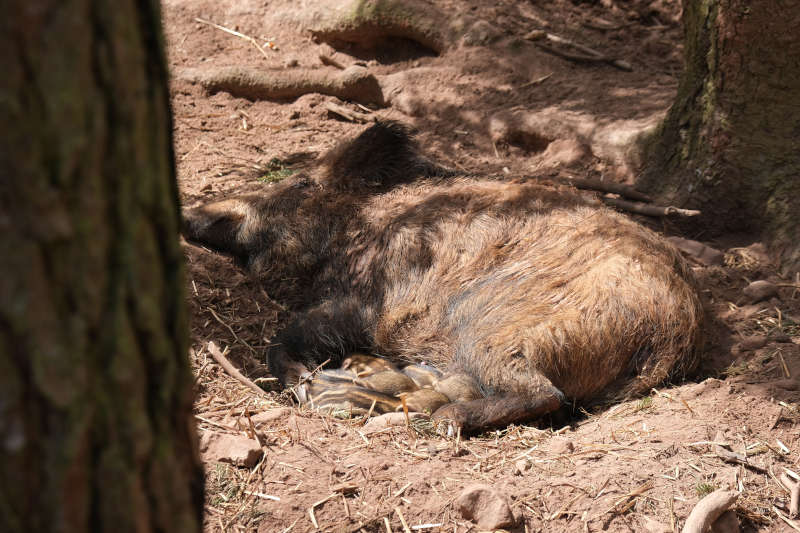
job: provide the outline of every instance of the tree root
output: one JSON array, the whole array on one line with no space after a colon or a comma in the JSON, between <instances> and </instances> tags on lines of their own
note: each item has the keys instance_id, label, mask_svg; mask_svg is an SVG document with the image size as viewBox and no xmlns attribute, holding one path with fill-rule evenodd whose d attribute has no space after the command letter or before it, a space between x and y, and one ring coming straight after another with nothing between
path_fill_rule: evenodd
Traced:
<instances>
[{"instance_id":1,"label":"tree root","mask_svg":"<svg viewBox=\"0 0 800 533\"><path fill-rule=\"evenodd\" d=\"M179 74L179 78L195 83L199 83L210 93L222 91L227 92L234 96L247 98L253 100L290 100L309 93L318 93L364 104L384 105L384 100L380 85L375 77L364 68L359 66L351 66L344 70L332 72L327 70L294 70L275 73L239 67L228 67L209 69L185 69Z\"/></svg>"},{"instance_id":2,"label":"tree root","mask_svg":"<svg viewBox=\"0 0 800 533\"><path fill-rule=\"evenodd\" d=\"M739 496L739 492L735 491L730 491L718 490L706 496L699 502L691 512L682 530L682 533L705 533L716 520L735 503Z\"/></svg>"},{"instance_id":3,"label":"tree root","mask_svg":"<svg viewBox=\"0 0 800 533\"><path fill-rule=\"evenodd\" d=\"M404 38L414 41L438 54L442 53L463 37L475 44L491 41L500 35L499 31L482 21L477 21L464 17L451 17L430 4L419 0L348 0L335 7L327 7L320 19L311 24L308 28L316 39L333 44L345 42L355 44L364 48L371 48L390 38Z\"/></svg>"}]
</instances>

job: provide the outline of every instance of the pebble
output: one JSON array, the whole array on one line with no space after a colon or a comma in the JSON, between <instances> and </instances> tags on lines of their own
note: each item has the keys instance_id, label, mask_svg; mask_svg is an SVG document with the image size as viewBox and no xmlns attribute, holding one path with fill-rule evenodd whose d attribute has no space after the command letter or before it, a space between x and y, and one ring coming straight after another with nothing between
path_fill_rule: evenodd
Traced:
<instances>
[{"instance_id":1,"label":"pebble","mask_svg":"<svg viewBox=\"0 0 800 533\"><path fill-rule=\"evenodd\" d=\"M455 501L455 506L464 518L475 522L478 528L485 530L493 530L512 527L516 521L509 504L506 496L489 485L485 484L471 484L464 489Z\"/></svg>"},{"instance_id":2,"label":"pebble","mask_svg":"<svg viewBox=\"0 0 800 533\"><path fill-rule=\"evenodd\" d=\"M744 295L748 297L753 302L757 302L768 299L776 295L778 291L778 287L774 284L766 280L758 280L752 282L746 287L743 290Z\"/></svg>"},{"instance_id":3,"label":"pebble","mask_svg":"<svg viewBox=\"0 0 800 533\"><path fill-rule=\"evenodd\" d=\"M244 436L223 434L212 434L206 433L201 443L202 454L205 461L227 463L240 467L253 468L259 461L263 455L263 450L258 441Z\"/></svg>"}]
</instances>

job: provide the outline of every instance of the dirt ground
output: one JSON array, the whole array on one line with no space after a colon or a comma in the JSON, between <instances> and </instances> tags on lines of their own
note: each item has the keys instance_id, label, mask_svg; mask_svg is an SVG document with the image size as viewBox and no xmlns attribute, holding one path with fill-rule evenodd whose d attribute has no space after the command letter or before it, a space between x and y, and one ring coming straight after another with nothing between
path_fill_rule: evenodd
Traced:
<instances>
[{"instance_id":1,"label":"dirt ground","mask_svg":"<svg viewBox=\"0 0 800 533\"><path fill-rule=\"evenodd\" d=\"M286 316L285 309L226 259L187 244L189 301L192 311L192 356L197 378L196 418L201 436L258 434L264 453L254 467L239 467L206 458L206 529L210 531L477 531L452 505L462 488L474 482L489 483L506 494L519 524L512 531L678 531L700 497L720 487L742 491L735 508L743 531L789 531L788 493L777 480L787 470L799 473L800 278L781 272L759 244L744 234L711 239L697 231L691 236L725 253L723 265L706 266L696 261L695 270L717 327L710 328L707 359L695 380L655 390L649 396L587 412L579 409L567 420L544 420L537 426L516 426L469 439L445 439L417 427L401 427L366 436L360 431L365 420L335 418L297 407L278 390L259 396L234 380L208 355L208 341L229 349L228 356L250 379L276 389L264 363L266 344ZM365 127L328 111L328 103L376 118L399 120L415 126L424 150L449 167L510 179L579 177L633 183L637 161L633 139L661 118L674 96L681 67L680 2L667 0L531 1L442 0L434 3L448 17L467 17L478 25L438 53L402 40L371 50L316 42L302 17L327 2L306 0L164 0L163 13L171 71L177 166L183 204L188 206L237 193L258 191ZM209 93L186 77L188 70L235 66L259 69L278 79L291 73L337 73L336 66L322 65L321 55L343 66L363 64L391 95L389 106L374 109L315 93L278 101L253 101L223 92ZM577 61L551 52L569 50L535 30L569 39L627 63L632 71L603 61ZM750 281L766 278L779 285L778 295L755 303L741 291ZM747 455L748 465L725 463L715 451L720 432L733 451ZM678 230L672 218L639 220L671 236ZM256 423L251 418L266 410L272 419Z\"/></svg>"}]
</instances>

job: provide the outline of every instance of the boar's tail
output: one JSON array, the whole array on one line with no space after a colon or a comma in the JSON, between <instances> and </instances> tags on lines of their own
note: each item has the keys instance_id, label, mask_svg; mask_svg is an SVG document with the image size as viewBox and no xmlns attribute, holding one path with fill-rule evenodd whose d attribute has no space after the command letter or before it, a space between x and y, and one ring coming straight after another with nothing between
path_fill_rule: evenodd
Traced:
<instances>
[{"instance_id":1,"label":"boar's tail","mask_svg":"<svg viewBox=\"0 0 800 533\"><path fill-rule=\"evenodd\" d=\"M392 121L381 121L369 127L354 139L342 143L322 157L321 164L324 173L323 180L326 185L335 189L358 192L382 192L398 184L410 182L419 177L444 177L457 174L455 172L437 165L421 154L408 126Z\"/></svg>"}]
</instances>

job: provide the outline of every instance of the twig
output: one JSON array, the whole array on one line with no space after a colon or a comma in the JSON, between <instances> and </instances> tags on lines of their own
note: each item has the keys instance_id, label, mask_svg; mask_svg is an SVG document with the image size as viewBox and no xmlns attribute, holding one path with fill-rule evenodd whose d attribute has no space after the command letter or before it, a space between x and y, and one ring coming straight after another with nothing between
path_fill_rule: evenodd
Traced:
<instances>
[{"instance_id":1,"label":"twig","mask_svg":"<svg viewBox=\"0 0 800 533\"><path fill-rule=\"evenodd\" d=\"M537 42L535 44L544 50L565 59L584 62L600 62L607 63L621 70L628 71L632 71L633 67L626 61L607 56L587 46L575 42L551 33L540 31L533 31L524 37L529 40L536 41L545 38L550 41L572 47L585 55L580 55L564 52Z\"/></svg>"},{"instance_id":2,"label":"twig","mask_svg":"<svg viewBox=\"0 0 800 533\"><path fill-rule=\"evenodd\" d=\"M223 26L219 25L207 20L197 17L196 16L195 21L205 24L209 25L215 28L230 34L241 38L250 42L253 46L257 48L266 59L270 59L270 57L265 51L262 46L260 46L255 38Z\"/></svg>"},{"instance_id":3,"label":"twig","mask_svg":"<svg viewBox=\"0 0 800 533\"><path fill-rule=\"evenodd\" d=\"M554 74L550 73L541 77L524 84L517 89L521 89L536 85L542 83L548 79Z\"/></svg>"},{"instance_id":4,"label":"twig","mask_svg":"<svg viewBox=\"0 0 800 533\"><path fill-rule=\"evenodd\" d=\"M207 344L207 349L218 364L220 364L227 373L244 385L262 395L267 396L267 393L246 377L228 361L224 354L212 340Z\"/></svg>"},{"instance_id":5,"label":"twig","mask_svg":"<svg viewBox=\"0 0 800 533\"><path fill-rule=\"evenodd\" d=\"M319 528L314 512L315 507L319 506L325 503L331 499L337 496L337 493L332 493L332 494L321 500L312 504L308 511L309 511L310 518L315 528L316 529L320 529Z\"/></svg>"},{"instance_id":6,"label":"twig","mask_svg":"<svg viewBox=\"0 0 800 533\"><path fill-rule=\"evenodd\" d=\"M365 123L373 121L372 117L368 114L350 110L344 107L329 102L324 105L328 111L349 121L359 123Z\"/></svg>"},{"instance_id":7,"label":"twig","mask_svg":"<svg viewBox=\"0 0 800 533\"><path fill-rule=\"evenodd\" d=\"M638 202L630 202L625 200L614 198L603 198L602 200L607 204L616 207L620 209L639 214L650 216L660 216L677 215L690 217L700 215L702 211L685 209L669 206L654 206L645 204Z\"/></svg>"},{"instance_id":8,"label":"twig","mask_svg":"<svg viewBox=\"0 0 800 533\"><path fill-rule=\"evenodd\" d=\"M394 510L400 520L401 523L404 531L404 533L411 533L411 532L399 508L400 507L394 507Z\"/></svg>"},{"instance_id":9,"label":"twig","mask_svg":"<svg viewBox=\"0 0 800 533\"><path fill-rule=\"evenodd\" d=\"M724 461L730 463L739 464L765 474L767 469L750 462L747 457L742 454L733 452L725 448L726 445L719 443L724 443L724 437L721 432L717 432L714 441L713 450L716 455Z\"/></svg>"},{"instance_id":10,"label":"twig","mask_svg":"<svg viewBox=\"0 0 800 533\"><path fill-rule=\"evenodd\" d=\"M800 532L800 526L798 526L796 522L786 517L773 505L772 508L773 512L782 520L793 529Z\"/></svg>"},{"instance_id":11,"label":"twig","mask_svg":"<svg viewBox=\"0 0 800 533\"><path fill-rule=\"evenodd\" d=\"M274 496L259 492L253 492L245 490L244 493L245 494L254 496L258 498L271 500L276 501L281 501L280 497Z\"/></svg>"},{"instance_id":12,"label":"twig","mask_svg":"<svg viewBox=\"0 0 800 533\"><path fill-rule=\"evenodd\" d=\"M717 490L706 496L697 504L691 512L682 530L682 533L705 533L715 521L736 502L740 493L736 491L729 491Z\"/></svg>"},{"instance_id":13,"label":"twig","mask_svg":"<svg viewBox=\"0 0 800 533\"><path fill-rule=\"evenodd\" d=\"M769 427L770 430L774 429L783 417L783 409L784 408L780 407L777 414L773 419Z\"/></svg>"},{"instance_id":14,"label":"twig","mask_svg":"<svg viewBox=\"0 0 800 533\"><path fill-rule=\"evenodd\" d=\"M229 331L236 341L242 344L250 350L254 354L256 354L256 350L245 341L242 339L240 339L231 326L222 320L212 308L207 306L205 309L210 312L215 319L216 320Z\"/></svg>"}]
</instances>

